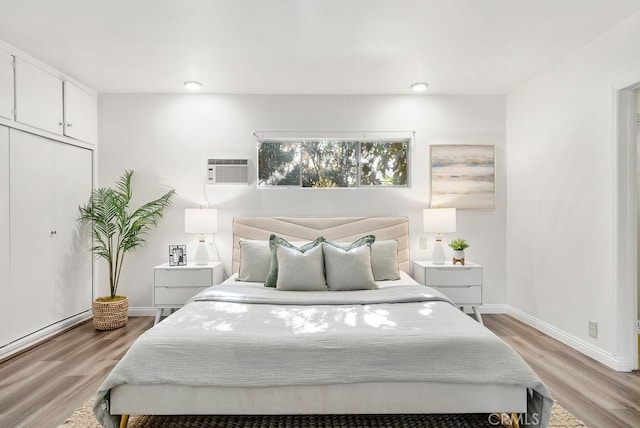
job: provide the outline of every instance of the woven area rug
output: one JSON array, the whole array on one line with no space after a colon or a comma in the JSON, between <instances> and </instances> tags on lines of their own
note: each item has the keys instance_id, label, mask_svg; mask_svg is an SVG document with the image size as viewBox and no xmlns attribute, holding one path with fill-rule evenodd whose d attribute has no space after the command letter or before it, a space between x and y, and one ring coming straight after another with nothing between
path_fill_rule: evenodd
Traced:
<instances>
[{"instance_id":1,"label":"woven area rug","mask_svg":"<svg viewBox=\"0 0 640 428\"><path fill-rule=\"evenodd\" d=\"M128 428L192 428L196 427L219 428L471 428L496 427L496 419L489 420L489 415L465 415L304 415L282 416L132 416L129 421ZM100 424L96 420L92 411L93 397L72 414L70 418L57 428L101 428ZM565 428L586 427L575 416L556 403L553 407L549 428ZM512 425L497 424L498 427L508 427Z\"/></svg>"}]
</instances>

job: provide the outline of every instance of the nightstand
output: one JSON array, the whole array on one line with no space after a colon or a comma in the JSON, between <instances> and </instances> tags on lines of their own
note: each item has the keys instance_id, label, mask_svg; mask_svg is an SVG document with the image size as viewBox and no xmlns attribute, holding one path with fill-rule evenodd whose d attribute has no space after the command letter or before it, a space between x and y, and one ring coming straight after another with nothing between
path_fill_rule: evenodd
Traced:
<instances>
[{"instance_id":1,"label":"nightstand","mask_svg":"<svg viewBox=\"0 0 640 428\"><path fill-rule=\"evenodd\" d=\"M182 306L192 297L199 292L213 285L220 284L224 279L224 270L222 262L211 262L206 265L197 265L194 263L189 263L184 266L171 266L167 263L154 267L153 305L157 310L154 325L159 322L165 309L176 309Z\"/></svg>"},{"instance_id":2,"label":"nightstand","mask_svg":"<svg viewBox=\"0 0 640 428\"><path fill-rule=\"evenodd\" d=\"M432 287L443 293L448 297L458 306L462 307L467 306L471 306L478 321L483 324L478 306L482 305L483 267L480 265L468 262L464 265L454 265L450 262L440 265L436 265L429 261L413 261L413 268L414 279L420 284Z\"/></svg>"}]
</instances>

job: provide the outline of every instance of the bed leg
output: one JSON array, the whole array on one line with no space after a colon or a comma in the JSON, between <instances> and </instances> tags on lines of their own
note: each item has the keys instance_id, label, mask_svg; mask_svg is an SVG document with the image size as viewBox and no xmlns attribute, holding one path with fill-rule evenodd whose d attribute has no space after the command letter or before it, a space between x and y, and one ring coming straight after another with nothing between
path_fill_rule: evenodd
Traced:
<instances>
[{"instance_id":1,"label":"bed leg","mask_svg":"<svg viewBox=\"0 0 640 428\"><path fill-rule=\"evenodd\" d=\"M513 412L515 413L511 413L512 428L520 428L518 414L518 413Z\"/></svg>"},{"instance_id":2,"label":"bed leg","mask_svg":"<svg viewBox=\"0 0 640 428\"><path fill-rule=\"evenodd\" d=\"M126 428L128 423L129 417L129 415L125 414L121 416L119 428Z\"/></svg>"}]
</instances>

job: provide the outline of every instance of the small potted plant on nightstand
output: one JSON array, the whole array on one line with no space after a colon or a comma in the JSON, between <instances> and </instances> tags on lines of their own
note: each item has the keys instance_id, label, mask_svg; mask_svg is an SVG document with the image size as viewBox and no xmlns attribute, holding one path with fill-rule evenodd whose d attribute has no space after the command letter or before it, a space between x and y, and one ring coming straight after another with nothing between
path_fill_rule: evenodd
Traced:
<instances>
[{"instance_id":1,"label":"small potted plant on nightstand","mask_svg":"<svg viewBox=\"0 0 640 428\"><path fill-rule=\"evenodd\" d=\"M145 243L143 235L154 227L172 202L175 190L171 190L160 197L145 204L135 210L128 208L132 197L131 179L134 171L126 171L117 182L115 188L100 188L93 191L88 204L79 207L80 215L79 220L90 223L93 239L93 246L91 250L96 257L103 258L108 264L109 275L110 295L95 299L92 306L93 312L93 322L96 329L101 330L112 330L125 326L128 319L128 296L118 296L117 292L124 256Z\"/></svg>"},{"instance_id":2,"label":"small potted plant on nightstand","mask_svg":"<svg viewBox=\"0 0 640 428\"><path fill-rule=\"evenodd\" d=\"M453 263L454 265L459 262L463 265L465 264L465 257L464 250L470 246L463 238L459 238L452 241L449 245L453 250Z\"/></svg>"}]
</instances>

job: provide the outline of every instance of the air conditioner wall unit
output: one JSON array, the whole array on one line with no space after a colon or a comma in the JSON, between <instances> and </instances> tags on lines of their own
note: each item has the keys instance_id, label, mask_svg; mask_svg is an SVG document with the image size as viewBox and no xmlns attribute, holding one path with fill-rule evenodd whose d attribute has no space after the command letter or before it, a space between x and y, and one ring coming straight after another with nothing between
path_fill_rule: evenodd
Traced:
<instances>
[{"instance_id":1,"label":"air conditioner wall unit","mask_svg":"<svg viewBox=\"0 0 640 428\"><path fill-rule=\"evenodd\" d=\"M249 184L249 161L246 159L208 159L207 184Z\"/></svg>"}]
</instances>

